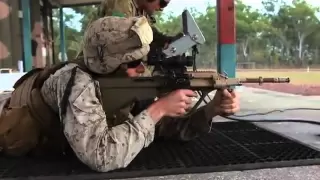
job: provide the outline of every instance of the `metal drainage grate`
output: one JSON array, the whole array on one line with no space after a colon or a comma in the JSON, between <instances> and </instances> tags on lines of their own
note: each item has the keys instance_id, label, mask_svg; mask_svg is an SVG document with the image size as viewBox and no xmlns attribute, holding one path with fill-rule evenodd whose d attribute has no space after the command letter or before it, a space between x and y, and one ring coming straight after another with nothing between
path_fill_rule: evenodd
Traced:
<instances>
[{"instance_id":1,"label":"metal drainage grate","mask_svg":"<svg viewBox=\"0 0 320 180\"><path fill-rule=\"evenodd\" d=\"M201 173L217 171L242 170L261 168L270 168L275 167L320 164L320 152L280 136L264 130L248 123L230 122L222 122L220 123L215 123L212 133L205 136L186 143L158 140L142 151L127 168L107 173L96 173L91 171L76 160L48 160L12 159L0 158L0 178L36 176L43 176L44 179L49 176L61 176L57 179L66 178L71 178L72 175L81 175L76 177L77 179L84 178L93 178L97 179L104 178L123 178L180 174L189 173Z\"/></svg>"}]
</instances>

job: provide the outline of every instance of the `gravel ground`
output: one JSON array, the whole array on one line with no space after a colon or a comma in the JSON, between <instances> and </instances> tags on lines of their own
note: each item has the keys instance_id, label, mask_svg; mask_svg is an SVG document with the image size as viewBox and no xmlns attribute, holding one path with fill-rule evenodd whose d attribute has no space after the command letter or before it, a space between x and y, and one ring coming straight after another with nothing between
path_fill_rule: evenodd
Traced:
<instances>
[{"instance_id":1,"label":"gravel ground","mask_svg":"<svg viewBox=\"0 0 320 180\"><path fill-rule=\"evenodd\" d=\"M275 91L280 92L295 94L299 95L310 96L320 96L320 85L302 85L284 84L265 84L261 85L253 84L244 84L244 86L249 87L257 88Z\"/></svg>"}]
</instances>

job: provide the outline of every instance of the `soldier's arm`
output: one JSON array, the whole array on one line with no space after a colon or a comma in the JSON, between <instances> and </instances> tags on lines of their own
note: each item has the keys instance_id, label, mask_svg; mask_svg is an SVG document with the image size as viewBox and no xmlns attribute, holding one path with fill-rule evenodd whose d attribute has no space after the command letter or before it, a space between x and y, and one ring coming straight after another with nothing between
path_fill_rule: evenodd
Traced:
<instances>
[{"instance_id":1,"label":"soldier's arm","mask_svg":"<svg viewBox=\"0 0 320 180\"><path fill-rule=\"evenodd\" d=\"M117 16L126 17L130 17L134 16L133 11L132 3L128 0L103 0L99 8L99 17L110 16Z\"/></svg>"},{"instance_id":2,"label":"soldier's arm","mask_svg":"<svg viewBox=\"0 0 320 180\"><path fill-rule=\"evenodd\" d=\"M63 120L64 124L64 133L72 149L80 160L94 170L101 172L105 172L116 169L126 167L136 156L143 148L148 146L153 141L155 128L154 122L144 110L132 119L129 119L122 124L117 126L111 127L108 126L108 120L97 97L96 90L97 86L89 76L81 70L77 70L76 78L74 82L73 90L69 98L69 102L67 107L66 116Z\"/></svg>"},{"instance_id":3,"label":"soldier's arm","mask_svg":"<svg viewBox=\"0 0 320 180\"><path fill-rule=\"evenodd\" d=\"M207 133L210 131L210 127L211 121L214 115L213 113L212 115L213 110L212 109L212 102L211 102L206 105L199 108L193 113L188 117L175 118L167 117L162 118L156 125L156 131L155 136L185 141L187 141Z\"/></svg>"},{"instance_id":4,"label":"soldier's arm","mask_svg":"<svg viewBox=\"0 0 320 180\"><path fill-rule=\"evenodd\" d=\"M215 114L212 114L213 106L211 101L210 103L204 106L199 108L190 116L186 118L177 118L165 117L160 120L156 125L156 137L162 137L179 140L187 141L206 133L210 132L210 126L212 118ZM151 99L150 100L140 101L136 103L131 112L134 116L138 114L152 104L155 100Z\"/></svg>"}]
</instances>

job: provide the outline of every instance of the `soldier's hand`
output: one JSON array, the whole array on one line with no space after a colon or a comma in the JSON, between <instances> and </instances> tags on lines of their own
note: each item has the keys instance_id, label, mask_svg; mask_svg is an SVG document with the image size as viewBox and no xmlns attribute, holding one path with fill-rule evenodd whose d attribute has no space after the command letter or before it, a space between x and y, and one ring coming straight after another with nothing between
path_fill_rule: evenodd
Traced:
<instances>
[{"instance_id":1,"label":"soldier's hand","mask_svg":"<svg viewBox=\"0 0 320 180\"><path fill-rule=\"evenodd\" d=\"M192 104L192 98L197 96L197 95L194 91L186 89L180 89L182 90L178 90L174 91L163 97L158 100L161 105L160 108L163 109L165 116L169 116L174 117L183 115L186 113L187 109L190 109L190 107Z\"/></svg>"},{"instance_id":2,"label":"soldier's hand","mask_svg":"<svg viewBox=\"0 0 320 180\"><path fill-rule=\"evenodd\" d=\"M222 90L217 90L217 91L213 100L213 109L216 115L231 115L239 111L240 109L239 95L234 91L230 92L226 89Z\"/></svg>"},{"instance_id":3,"label":"soldier's hand","mask_svg":"<svg viewBox=\"0 0 320 180\"><path fill-rule=\"evenodd\" d=\"M150 115L153 116L152 114L155 114L153 118L155 119L159 119L160 118L156 115L157 113L151 113L157 111L158 115L161 114L161 118L160 119L164 116L176 117L179 116L184 115L189 108L190 110L190 108L192 104L192 98L197 96L197 95L194 91L186 89L180 89L182 90L177 90L170 93L160 98L147 109L148 110Z\"/></svg>"}]
</instances>

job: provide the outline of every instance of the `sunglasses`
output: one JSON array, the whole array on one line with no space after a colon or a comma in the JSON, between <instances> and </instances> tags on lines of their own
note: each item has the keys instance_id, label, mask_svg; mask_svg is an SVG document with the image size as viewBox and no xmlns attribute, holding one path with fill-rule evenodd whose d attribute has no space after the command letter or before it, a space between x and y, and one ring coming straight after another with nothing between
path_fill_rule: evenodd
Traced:
<instances>
[{"instance_id":1,"label":"sunglasses","mask_svg":"<svg viewBox=\"0 0 320 180\"><path fill-rule=\"evenodd\" d=\"M169 1L167 0L160 0L160 7L161 9L166 7L169 3Z\"/></svg>"}]
</instances>

